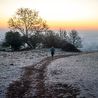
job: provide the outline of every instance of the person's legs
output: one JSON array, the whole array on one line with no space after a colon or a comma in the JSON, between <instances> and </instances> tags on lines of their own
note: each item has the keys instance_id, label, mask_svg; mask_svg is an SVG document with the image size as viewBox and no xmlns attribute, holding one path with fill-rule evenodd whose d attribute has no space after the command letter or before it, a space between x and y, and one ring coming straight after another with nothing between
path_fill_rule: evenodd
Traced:
<instances>
[{"instance_id":1,"label":"person's legs","mask_svg":"<svg viewBox=\"0 0 98 98\"><path fill-rule=\"evenodd\" d=\"M53 59L54 53L53 51L51 54L52 55L52 59Z\"/></svg>"}]
</instances>

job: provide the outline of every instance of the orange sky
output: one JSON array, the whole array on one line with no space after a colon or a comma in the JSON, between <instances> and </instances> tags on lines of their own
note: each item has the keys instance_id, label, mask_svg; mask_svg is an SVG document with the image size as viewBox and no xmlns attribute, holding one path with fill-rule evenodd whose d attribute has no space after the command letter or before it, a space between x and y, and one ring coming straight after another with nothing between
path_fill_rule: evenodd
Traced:
<instances>
[{"instance_id":1,"label":"orange sky","mask_svg":"<svg viewBox=\"0 0 98 98\"><path fill-rule=\"evenodd\" d=\"M72 22L67 21L69 22L65 21L49 21L49 26L53 29L68 29L68 30L72 29L85 30L98 30L98 22L94 21L90 21L80 22L76 21Z\"/></svg>"},{"instance_id":2,"label":"orange sky","mask_svg":"<svg viewBox=\"0 0 98 98\"><path fill-rule=\"evenodd\" d=\"M72 29L85 30L98 30L98 22L97 21L93 21L79 22L75 21L77 22L71 22L67 21L69 22L65 21L47 21L47 23L50 29L56 30L55 29L57 30L62 29L68 29L68 30ZM8 20L7 19L3 19L3 22L1 19L0 24L0 28L6 29L7 27L8 29L8 23L7 22Z\"/></svg>"},{"instance_id":3,"label":"orange sky","mask_svg":"<svg viewBox=\"0 0 98 98\"><path fill-rule=\"evenodd\" d=\"M40 15L41 16L46 20L50 28L54 29L58 29L62 28L67 29L79 29L98 30L98 0L0 0L0 28L8 28L8 26L7 22L10 17L15 14L16 9L19 8L24 7L38 10Z\"/></svg>"}]
</instances>

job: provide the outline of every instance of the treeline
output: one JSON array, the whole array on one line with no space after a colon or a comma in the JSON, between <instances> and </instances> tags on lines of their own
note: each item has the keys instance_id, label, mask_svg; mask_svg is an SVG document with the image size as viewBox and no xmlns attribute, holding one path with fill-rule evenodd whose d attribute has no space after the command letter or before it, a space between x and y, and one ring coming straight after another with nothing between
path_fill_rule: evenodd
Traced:
<instances>
[{"instance_id":1,"label":"treeline","mask_svg":"<svg viewBox=\"0 0 98 98\"><path fill-rule=\"evenodd\" d=\"M79 36L77 31L73 30L72 31L68 33L64 30L60 30L57 32L51 31L53 30L48 30L47 32L39 33L38 32L33 34L33 35L28 38L26 36L22 36L19 32L14 32L12 31L6 32L5 39L5 43L4 41L3 46L8 47L9 47L13 50L16 51L14 50L19 50L27 48L32 49L34 49L38 47L41 48L39 47L44 48L49 48L53 46L56 48L60 48L67 51L77 51L79 50L75 48L78 48L82 46L81 42L81 38Z\"/></svg>"},{"instance_id":2,"label":"treeline","mask_svg":"<svg viewBox=\"0 0 98 98\"><path fill-rule=\"evenodd\" d=\"M21 8L17 10L14 16L10 18L8 22L10 30L11 31L6 32L5 39L5 43L4 41L3 46L7 46L11 48L11 49L15 51L16 50L25 49L25 47L30 49L34 49L39 46L40 47L46 47L48 48L53 46L57 48L62 48L63 50L70 51L78 51L78 49L77 48L82 46L81 43L81 38L79 36L77 31L75 30L73 30L69 33L68 33L64 30L60 30L57 32L55 32L51 30L49 30L49 28L46 22L46 21L41 18L36 10L32 10L28 8Z\"/></svg>"}]
</instances>

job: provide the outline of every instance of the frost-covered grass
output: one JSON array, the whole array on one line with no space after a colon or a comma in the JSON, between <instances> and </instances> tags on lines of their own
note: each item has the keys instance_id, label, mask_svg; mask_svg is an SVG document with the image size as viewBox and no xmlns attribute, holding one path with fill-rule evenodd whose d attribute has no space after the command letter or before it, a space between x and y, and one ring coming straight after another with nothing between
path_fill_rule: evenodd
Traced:
<instances>
[{"instance_id":1,"label":"frost-covered grass","mask_svg":"<svg viewBox=\"0 0 98 98\"><path fill-rule=\"evenodd\" d=\"M50 52L49 49L42 49L40 50L33 50L29 51L13 52L0 52L0 98L6 98L4 97L5 95L6 89L12 81L14 81L20 78L20 77L23 73L23 69L22 68L26 66L32 65L40 61L44 58L48 56L50 56ZM61 51L57 49L56 50L56 55L62 54L66 54L66 53Z\"/></svg>"},{"instance_id":2,"label":"frost-covered grass","mask_svg":"<svg viewBox=\"0 0 98 98\"><path fill-rule=\"evenodd\" d=\"M96 53L91 53L79 55L75 56L67 57L55 60L56 61L51 62L51 63L48 67L46 73L47 77L46 78L46 82L45 80L46 85L52 85L56 83L66 84L70 84L74 86L76 86L80 88L80 95L81 97L92 98L98 98L98 52L94 52Z\"/></svg>"}]
</instances>

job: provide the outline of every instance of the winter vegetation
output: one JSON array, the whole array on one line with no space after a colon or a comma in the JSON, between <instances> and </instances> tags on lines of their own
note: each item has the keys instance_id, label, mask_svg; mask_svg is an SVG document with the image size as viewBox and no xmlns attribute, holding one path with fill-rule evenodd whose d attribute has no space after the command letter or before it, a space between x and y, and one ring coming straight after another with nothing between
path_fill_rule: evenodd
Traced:
<instances>
[{"instance_id":1,"label":"winter vegetation","mask_svg":"<svg viewBox=\"0 0 98 98\"><path fill-rule=\"evenodd\" d=\"M24 48L25 50L25 48L34 49L39 46L43 48L49 48L53 46L56 48L60 48L66 51L72 51L70 52L76 51L74 52L78 52L80 51L76 48L78 48L82 46L82 42L80 37L79 36L78 32L76 30L72 30L69 34L65 31L67 30L61 30L57 32L55 32L49 29L49 28L45 20L42 19L39 15L37 11L29 9L30 8L22 8L18 9L16 13L13 17L9 19L8 23L9 25L10 31L6 32L5 39L5 40L2 46L3 46L7 47L6 46L11 48L12 51L20 50Z\"/></svg>"}]
</instances>

